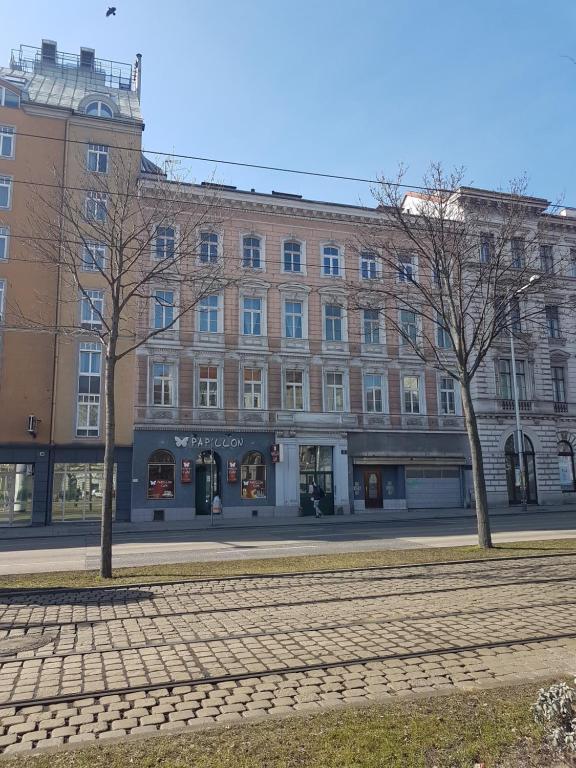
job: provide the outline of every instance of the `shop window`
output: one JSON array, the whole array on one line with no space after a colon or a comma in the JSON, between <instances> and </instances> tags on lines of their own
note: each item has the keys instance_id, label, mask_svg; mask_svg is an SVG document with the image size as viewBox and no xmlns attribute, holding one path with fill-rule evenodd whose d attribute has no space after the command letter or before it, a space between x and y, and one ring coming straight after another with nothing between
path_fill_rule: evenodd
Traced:
<instances>
[{"instance_id":1,"label":"shop window","mask_svg":"<svg viewBox=\"0 0 576 768\"><path fill-rule=\"evenodd\" d=\"M169 451L163 450L156 450L150 457L148 463L148 490L147 495L149 499L174 499L175 461L173 456Z\"/></svg>"},{"instance_id":2,"label":"shop window","mask_svg":"<svg viewBox=\"0 0 576 768\"><path fill-rule=\"evenodd\" d=\"M561 490L564 492L572 492L576 491L576 483L574 459L574 452L571 444L566 441L561 441L558 446L558 453L560 480Z\"/></svg>"},{"instance_id":3,"label":"shop window","mask_svg":"<svg viewBox=\"0 0 576 768\"><path fill-rule=\"evenodd\" d=\"M34 464L0 464L0 526L22 526L31 524L32 514L32 506L34 478Z\"/></svg>"},{"instance_id":4,"label":"shop window","mask_svg":"<svg viewBox=\"0 0 576 768\"><path fill-rule=\"evenodd\" d=\"M56 463L54 469L52 511L52 522L80 522L100 519L102 510L102 501L104 485L104 463ZM113 513L115 513L116 499L116 467L115 465L113 484Z\"/></svg>"},{"instance_id":5,"label":"shop window","mask_svg":"<svg viewBox=\"0 0 576 768\"><path fill-rule=\"evenodd\" d=\"M261 499L266 498L266 467L263 455L259 452L253 451L245 455L242 461L241 468L241 492L242 498L249 499Z\"/></svg>"}]
</instances>

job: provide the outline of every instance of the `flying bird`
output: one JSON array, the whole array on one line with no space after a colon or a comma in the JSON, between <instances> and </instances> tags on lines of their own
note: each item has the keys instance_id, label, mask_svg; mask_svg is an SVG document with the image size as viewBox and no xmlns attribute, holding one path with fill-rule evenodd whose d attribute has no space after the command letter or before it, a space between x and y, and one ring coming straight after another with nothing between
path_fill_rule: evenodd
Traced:
<instances>
[{"instance_id":1,"label":"flying bird","mask_svg":"<svg viewBox=\"0 0 576 768\"><path fill-rule=\"evenodd\" d=\"M113 16L111 15L115 16L116 14L116 7L109 7L106 13L106 17Z\"/></svg>"}]
</instances>

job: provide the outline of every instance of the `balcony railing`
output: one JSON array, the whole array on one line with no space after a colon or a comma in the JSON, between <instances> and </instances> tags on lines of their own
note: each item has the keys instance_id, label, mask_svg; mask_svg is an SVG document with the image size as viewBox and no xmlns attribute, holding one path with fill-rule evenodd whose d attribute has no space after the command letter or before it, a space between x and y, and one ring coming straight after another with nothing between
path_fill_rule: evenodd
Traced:
<instances>
[{"instance_id":1,"label":"balcony railing","mask_svg":"<svg viewBox=\"0 0 576 768\"><path fill-rule=\"evenodd\" d=\"M554 412L557 413L568 413L568 403L566 402L556 402L555 400L554 405Z\"/></svg>"},{"instance_id":2,"label":"balcony railing","mask_svg":"<svg viewBox=\"0 0 576 768\"><path fill-rule=\"evenodd\" d=\"M498 401L500 410L514 412L515 408L514 399L502 399ZM530 400L519 400L519 410L522 412L533 412L533 402Z\"/></svg>"}]
</instances>

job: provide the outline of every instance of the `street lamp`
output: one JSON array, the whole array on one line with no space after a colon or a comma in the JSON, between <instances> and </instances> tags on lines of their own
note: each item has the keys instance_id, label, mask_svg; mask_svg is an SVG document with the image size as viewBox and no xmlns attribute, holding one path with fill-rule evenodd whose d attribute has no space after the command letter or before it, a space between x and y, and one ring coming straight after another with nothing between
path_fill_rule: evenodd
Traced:
<instances>
[{"instance_id":1,"label":"street lamp","mask_svg":"<svg viewBox=\"0 0 576 768\"><path fill-rule=\"evenodd\" d=\"M524 440L521 422L518 392L516 373L516 363L513 331L511 323L509 331L512 375L513 394L514 402L516 429L516 438L520 473L521 499L523 511L527 511L527 482L525 466ZM529 278L529 282L514 292L513 297L518 296L541 279L541 275L533 275ZM509 315L511 319L512 314L511 299L509 302Z\"/></svg>"}]
</instances>

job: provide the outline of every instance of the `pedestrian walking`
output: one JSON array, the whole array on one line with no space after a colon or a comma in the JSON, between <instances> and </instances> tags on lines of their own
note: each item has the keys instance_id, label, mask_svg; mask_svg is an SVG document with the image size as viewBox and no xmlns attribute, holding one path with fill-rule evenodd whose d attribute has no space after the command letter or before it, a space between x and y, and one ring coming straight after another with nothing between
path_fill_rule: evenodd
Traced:
<instances>
[{"instance_id":1,"label":"pedestrian walking","mask_svg":"<svg viewBox=\"0 0 576 768\"><path fill-rule=\"evenodd\" d=\"M323 489L316 484L313 484L311 496L313 503L315 517L318 518L323 517L323 513L320 508L320 501L325 495Z\"/></svg>"}]
</instances>

